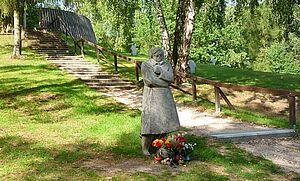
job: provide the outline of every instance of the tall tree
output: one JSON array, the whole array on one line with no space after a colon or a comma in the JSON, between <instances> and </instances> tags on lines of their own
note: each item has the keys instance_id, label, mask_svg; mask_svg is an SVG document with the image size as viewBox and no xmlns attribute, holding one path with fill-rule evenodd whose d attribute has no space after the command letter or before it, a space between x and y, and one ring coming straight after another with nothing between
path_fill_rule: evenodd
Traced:
<instances>
[{"instance_id":1,"label":"tall tree","mask_svg":"<svg viewBox=\"0 0 300 181\"><path fill-rule=\"evenodd\" d=\"M21 54L21 29L20 24L21 12L23 11L25 0L2 0L2 3L0 4L0 8L3 13L6 14L13 12L14 22L14 46L12 56L12 58L18 58Z\"/></svg>"},{"instance_id":2,"label":"tall tree","mask_svg":"<svg viewBox=\"0 0 300 181\"><path fill-rule=\"evenodd\" d=\"M171 55L169 34L167 28L164 18L164 16L160 0L155 0L154 3L156 8L157 14L158 19L160 24L161 32L163 43L164 48L167 53L167 58L172 64L175 71L175 83L180 84L183 82L187 68L187 64L189 56L189 50L191 42L192 35L194 27L195 15L195 0L180 0L178 1L176 17L176 23L174 35L173 48L172 54Z\"/></svg>"},{"instance_id":3,"label":"tall tree","mask_svg":"<svg viewBox=\"0 0 300 181\"><path fill-rule=\"evenodd\" d=\"M172 54L170 45L170 41L168 29L166 25L166 23L164 13L161 5L161 1L159 0L155 0L154 3L158 20L159 21L161 34L162 42L164 48L165 54L167 57L170 63L172 60Z\"/></svg>"}]
</instances>

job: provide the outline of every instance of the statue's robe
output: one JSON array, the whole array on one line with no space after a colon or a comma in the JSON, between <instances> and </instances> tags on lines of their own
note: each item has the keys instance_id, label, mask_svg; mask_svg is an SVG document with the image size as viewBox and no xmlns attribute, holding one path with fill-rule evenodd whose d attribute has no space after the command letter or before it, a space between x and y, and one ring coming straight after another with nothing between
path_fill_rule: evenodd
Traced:
<instances>
[{"instance_id":1,"label":"statue's robe","mask_svg":"<svg viewBox=\"0 0 300 181\"><path fill-rule=\"evenodd\" d=\"M171 132L179 130L180 125L176 107L171 91L169 87L169 84L174 81L174 77L173 70L170 64L166 62L162 62L159 64L151 59L149 61L142 63L141 70L144 82L143 98L142 107L142 118L141 133L142 135L151 134L159 134ZM159 66L161 70L160 76L155 74L155 66Z\"/></svg>"}]
</instances>

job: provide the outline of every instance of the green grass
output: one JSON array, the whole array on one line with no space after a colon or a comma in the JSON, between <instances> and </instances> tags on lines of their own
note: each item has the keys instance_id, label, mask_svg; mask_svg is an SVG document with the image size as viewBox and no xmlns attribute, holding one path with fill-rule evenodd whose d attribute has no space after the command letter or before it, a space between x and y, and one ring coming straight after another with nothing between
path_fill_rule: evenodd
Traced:
<instances>
[{"instance_id":1,"label":"green grass","mask_svg":"<svg viewBox=\"0 0 300 181\"><path fill-rule=\"evenodd\" d=\"M116 180L229 180L233 179L246 180L270 180L274 179L281 180L288 176L270 161L252 155L235 147L231 144L226 142L219 142L195 136L188 137L191 142L197 143L192 162L180 169L171 169L165 166L158 173L128 172L123 170L113 173L106 173L94 167L84 167L86 162L96 163L100 160L113 164L112 165L126 161L138 162L143 165L151 165L152 159L141 156L139 133L140 123L140 111L131 109L85 86L83 82L61 71L37 55L25 48L23 52L26 58L19 60L12 60L8 58L12 50L10 45L3 44L0 50L0 152L0 180L105 180L108 176ZM0 35L0 40L8 38ZM298 177L295 173L288 177Z\"/></svg>"},{"instance_id":2,"label":"green grass","mask_svg":"<svg viewBox=\"0 0 300 181\"><path fill-rule=\"evenodd\" d=\"M244 85L263 87L268 88L279 89L283 89L295 91L300 91L300 80L299 75L285 74L274 73L266 72L259 72L250 70L238 69L233 68L223 67L207 64L197 64L196 75L203 77L207 79L214 80L220 82L237 84Z\"/></svg>"}]
</instances>

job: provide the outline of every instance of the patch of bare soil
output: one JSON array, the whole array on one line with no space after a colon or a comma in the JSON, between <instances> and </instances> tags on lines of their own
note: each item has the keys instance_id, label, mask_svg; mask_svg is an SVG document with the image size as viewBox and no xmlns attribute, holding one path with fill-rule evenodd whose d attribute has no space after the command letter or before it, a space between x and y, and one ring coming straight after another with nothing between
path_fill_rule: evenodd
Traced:
<instances>
[{"instance_id":1,"label":"patch of bare soil","mask_svg":"<svg viewBox=\"0 0 300 181\"><path fill-rule=\"evenodd\" d=\"M236 146L243 149L256 155L262 156L267 159L272 160L272 162L276 164L282 168L287 172L295 172L299 174L300 174L300 141L299 137L291 137L279 138L273 137L271 138L256 139L252 140L235 142Z\"/></svg>"},{"instance_id":2,"label":"patch of bare soil","mask_svg":"<svg viewBox=\"0 0 300 181\"><path fill-rule=\"evenodd\" d=\"M285 118L288 119L289 107L288 100L288 96L275 96L271 94L266 94L248 91L234 91L225 88L221 88L229 100L233 105L233 106L238 107L245 108L249 110L262 113L266 115ZM198 93L197 91L198 96L214 102L214 88L209 85L202 85L198 87ZM300 110L299 100L298 98L297 110ZM298 111L297 113L298 121L300 116L300 111ZM221 104L226 105L225 101L221 99ZM186 87L187 90L191 89L191 86Z\"/></svg>"},{"instance_id":3,"label":"patch of bare soil","mask_svg":"<svg viewBox=\"0 0 300 181\"><path fill-rule=\"evenodd\" d=\"M171 173L173 175L175 175L180 172L186 172L188 171L188 167L184 166L172 166L164 165L157 163L153 160L147 159L148 160L135 158L133 159L117 159L119 160L111 159L102 159L98 158L100 159L95 159L86 161L81 164L83 168L86 168L98 171L108 177L112 176L116 173L119 172L134 173L141 172L148 173L156 175L160 175L163 174L163 171L167 171Z\"/></svg>"}]
</instances>

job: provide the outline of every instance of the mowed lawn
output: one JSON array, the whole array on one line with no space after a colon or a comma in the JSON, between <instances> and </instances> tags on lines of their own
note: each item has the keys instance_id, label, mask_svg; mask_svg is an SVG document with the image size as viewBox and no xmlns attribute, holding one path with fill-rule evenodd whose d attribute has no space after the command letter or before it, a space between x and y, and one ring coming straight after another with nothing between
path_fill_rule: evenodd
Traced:
<instances>
[{"instance_id":1,"label":"mowed lawn","mask_svg":"<svg viewBox=\"0 0 300 181\"><path fill-rule=\"evenodd\" d=\"M188 163L186 167L171 168L164 166L159 171L150 173L138 171L130 172L122 169L109 173L98 168L96 164L88 167L85 163L98 163L102 161L113 165L127 161L137 162L144 166L153 165L152 158L145 158L141 153L139 133L140 123L140 111L131 109L89 88L81 81L65 73L28 49L23 49L24 57L18 61L9 59L12 49L10 36L0 35L0 176L1 180L107 180L107 177L117 180L275 180L286 180L300 178L297 174L286 174L271 162L260 157L254 156L235 147L227 142L220 142L190 135L189 140L198 144L192 157L193 161Z\"/></svg>"}]
</instances>

